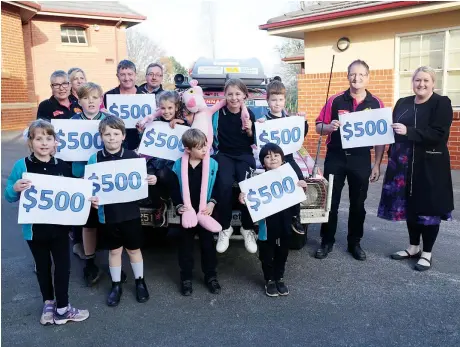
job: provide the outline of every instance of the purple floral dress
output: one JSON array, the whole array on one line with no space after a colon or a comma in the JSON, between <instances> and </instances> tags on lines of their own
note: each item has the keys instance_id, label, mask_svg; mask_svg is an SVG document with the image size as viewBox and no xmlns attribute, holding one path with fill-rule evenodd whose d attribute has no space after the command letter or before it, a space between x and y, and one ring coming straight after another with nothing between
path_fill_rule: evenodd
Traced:
<instances>
[{"instance_id":1,"label":"purple floral dress","mask_svg":"<svg viewBox=\"0 0 460 347\"><path fill-rule=\"evenodd\" d=\"M380 203L378 209L377 216L384 219L392 221L404 221L408 219L407 197L410 187L410 176L413 153L413 142L408 140L406 136L395 135L395 143L390 146L389 153L388 164L383 184ZM439 225L442 220L452 220L451 211L443 216L409 216L410 219L415 219L418 224L429 225ZM393 121L405 124L407 126L413 126L414 122L414 114L411 110L398 117Z\"/></svg>"}]
</instances>

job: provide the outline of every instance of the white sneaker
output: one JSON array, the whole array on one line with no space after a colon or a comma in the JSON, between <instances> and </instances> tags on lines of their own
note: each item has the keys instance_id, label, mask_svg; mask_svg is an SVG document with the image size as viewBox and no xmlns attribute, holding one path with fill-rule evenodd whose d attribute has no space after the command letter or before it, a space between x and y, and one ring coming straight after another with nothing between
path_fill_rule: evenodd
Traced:
<instances>
[{"instance_id":1,"label":"white sneaker","mask_svg":"<svg viewBox=\"0 0 460 347\"><path fill-rule=\"evenodd\" d=\"M247 230L241 227L240 232L244 239L245 246L246 250L250 253L256 253L257 251L256 235L252 229Z\"/></svg>"},{"instance_id":2,"label":"white sneaker","mask_svg":"<svg viewBox=\"0 0 460 347\"><path fill-rule=\"evenodd\" d=\"M233 229L231 225L229 228L221 231L219 233L218 241L216 247L216 251L219 253L223 253L228 249L229 245L229 239L232 234L233 234Z\"/></svg>"}]
</instances>

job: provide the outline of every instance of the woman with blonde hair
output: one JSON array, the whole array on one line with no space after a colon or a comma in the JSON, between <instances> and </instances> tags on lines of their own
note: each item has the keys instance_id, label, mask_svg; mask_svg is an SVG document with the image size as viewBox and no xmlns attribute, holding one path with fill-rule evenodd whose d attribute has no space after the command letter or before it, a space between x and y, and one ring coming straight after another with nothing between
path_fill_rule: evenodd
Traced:
<instances>
[{"instance_id":1,"label":"woman with blonde hair","mask_svg":"<svg viewBox=\"0 0 460 347\"><path fill-rule=\"evenodd\" d=\"M392 254L391 258L397 260L412 258L419 258L414 269L420 271L428 270L431 266L432 260L432 249L439 231L441 220L450 220L452 211L454 207L452 182L450 166L450 158L447 144L453 116L451 102L448 97L439 95L434 92L436 78L435 71L431 67L423 66L415 70L412 79L412 85L415 95L399 99L394 107L393 116L393 128L395 132L395 143L390 146L388 153L388 165L383 185L381 199L378 211L378 217L394 221L406 221L408 229L410 245L407 249ZM420 236L423 240L423 249L420 248Z\"/></svg>"},{"instance_id":2,"label":"woman with blonde hair","mask_svg":"<svg viewBox=\"0 0 460 347\"><path fill-rule=\"evenodd\" d=\"M74 101L78 101L78 95L77 95L79 87L87 82L86 75L84 71L82 69L74 67L74 68L69 69L68 73L69 77L69 80L71 84L71 92L69 98L71 98L73 102Z\"/></svg>"}]
</instances>

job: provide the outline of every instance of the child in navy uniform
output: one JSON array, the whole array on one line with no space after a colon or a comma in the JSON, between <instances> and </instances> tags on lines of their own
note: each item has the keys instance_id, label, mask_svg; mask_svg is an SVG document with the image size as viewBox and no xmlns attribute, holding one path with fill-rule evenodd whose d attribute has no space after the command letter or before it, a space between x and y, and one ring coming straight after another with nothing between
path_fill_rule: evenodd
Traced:
<instances>
[{"instance_id":1,"label":"child in navy uniform","mask_svg":"<svg viewBox=\"0 0 460 347\"><path fill-rule=\"evenodd\" d=\"M286 263L289 251L289 239L291 232L292 208L286 208L286 209L268 217L264 220L259 221L259 232L258 236L259 242L259 258L261 262L265 281L265 287L266 295L273 297L280 295L288 295L289 291L283 280ZM259 154L260 161L266 170L273 170L279 168L285 161L283 150L277 144L269 143L263 147ZM300 176L298 185L306 190L307 184ZM241 193L238 201L245 205L245 194Z\"/></svg>"},{"instance_id":2,"label":"child in navy uniform","mask_svg":"<svg viewBox=\"0 0 460 347\"><path fill-rule=\"evenodd\" d=\"M178 255L181 272L181 291L184 296L188 296L192 294L192 272L194 263L193 254L194 235L198 234L200 242L201 252L201 265L205 282L212 294L220 294L221 288L217 280L217 275L216 270L217 260L213 233L198 225L190 229L181 228L180 242ZM194 210L199 212L202 175L202 162L208 150L206 135L201 131L197 129L190 129L183 134L182 141L185 149L189 154L188 174L191 203ZM175 162L173 169L176 175L172 182L171 197L178 213L183 214L186 210L183 204L182 194L181 169L181 158ZM209 172L208 203L205 211L200 212L208 215L212 214L214 207L217 203L214 196L214 185L218 168L217 162L211 158Z\"/></svg>"},{"instance_id":3,"label":"child in navy uniform","mask_svg":"<svg viewBox=\"0 0 460 347\"><path fill-rule=\"evenodd\" d=\"M258 119L257 122L262 122L288 117L284 110L286 101L286 89L284 85L281 81L274 80L268 84L266 88L267 94L267 100L270 110L265 118ZM305 234L305 230L300 221L300 204L292 206L293 217L292 222L292 228L296 233ZM285 156L285 161L291 164L298 177L303 179L302 171L294 159L293 154L289 154ZM308 132L308 123L305 118L304 137L306 137Z\"/></svg>"},{"instance_id":4,"label":"child in navy uniform","mask_svg":"<svg viewBox=\"0 0 460 347\"><path fill-rule=\"evenodd\" d=\"M135 278L136 296L137 301L143 303L149 299L149 294L144 279L144 272L143 259L141 251L143 232L140 217L140 209L137 201L121 203L97 206L98 210L99 222L104 225L102 226L109 249L109 268L112 281L112 288L108 296L107 301L108 306L117 306L120 301L122 293L121 280L121 258L124 247L127 251ZM117 160L138 158L137 154L133 151L124 149L122 145L126 135L126 130L123 122L120 118L113 116L108 116L100 122L99 129L104 145L103 149L89 158L88 165L96 163ZM154 185L156 182L156 176L148 174L147 179L149 185Z\"/></svg>"},{"instance_id":5,"label":"child in navy uniform","mask_svg":"<svg viewBox=\"0 0 460 347\"><path fill-rule=\"evenodd\" d=\"M40 321L42 325L57 324L64 324L70 321L83 321L89 317L89 312L72 307L69 303L68 294L70 269L69 240L68 234L69 226L48 224L22 224L23 235L28 244L34 258L36 266L36 273L44 304ZM21 178L24 171L38 174L71 177L71 167L62 160L55 158L51 155L55 150L56 135L53 126L47 121L40 119L35 121L30 125L28 133L28 143L31 150L31 155L16 162L8 179L5 191L6 201L13 202L19 201L21 192L29 188L33 182ZM51 269L54 262L54 277Z\"/></svg>"}]
</instances>

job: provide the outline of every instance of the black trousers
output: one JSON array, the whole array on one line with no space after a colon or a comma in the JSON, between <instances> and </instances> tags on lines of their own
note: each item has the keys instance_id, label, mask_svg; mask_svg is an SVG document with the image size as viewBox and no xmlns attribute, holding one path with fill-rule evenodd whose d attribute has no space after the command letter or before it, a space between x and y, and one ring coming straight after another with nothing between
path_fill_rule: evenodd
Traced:
<instances>
[{"instance_id":1,"label":"black trousers","mask_svg":"<svg viewBox=\"0 0 460 347\"><path fill-rule=\"evenodd\" d=\"M51 227L50 230L40 230L40 232L34 230L33 240L27 241L35 261L37 272L37 277L43 299L43 301L52 300L56 297L56 307L61 308L65 307L69 304L68 296L70 269L69 242L68 232L64 230L60 229L55 230ZM53 277L51 269L53 261L55 266L54 273L54 288L53 285Z\"/></svg>"},{"instance_id":2,"label":"black trousers","mask_svg":"<svg viewBox=\"0 0 460 347\"><path fill-rule=\"evenodd\" d=\"M171 182L173 178L172 175L176 175L172 170L165 166L160 169L148 168L147 173L157 176L157 183L154 185L148 185L149 197L152 201L154 209L163 206L164 200L168 200L170 196Z\"/></svg>"},{"instance_id":3,"label":"black trousers","mask_svg":"<svg viewBox=\"0 0 460 347\"><path fill-rule=\"evenodd\" d=\"M206 282L211 278L216 276L217 258L213 233L210 232L199 226L189 229L181 228L180 232L178 254L181 281L190 280L192 279L192 273L194 266L194 258L193 254L194 244L194 238L197 233L198 235L200 244L201 256L201 266L205 281Z\"/></svg>"},{"instance_id":4,"label":"black trousers","mask_svg":"<svg viewBox=\"0 0 460 347\"><path fill-rule=\"evenodd\" d=\"M73 242L73 244L83 243L82 232L82 226L72 226Z\"/></svg>"},{"instance_id":5,"label":"black trousers","mask_svg":"<svg viewBox=\"0 0 460 347\"><path fill-rule=\"evenodd\" d=\"M218 191L217 196L217 203L216 207L218 220L224 230L230 227L232 216L232 200L233 196L232 191L234 182L240 182L246 179L246 177L250 171L255 169L255 161L252 154L244 155L237 159L234 157L230 157L220 152L215 157L215 158L219 165L215 185ZM241 213L242 225L244 229L254 229L254 224L246 206L241 205Z\"/></svg>"},{"instance_id":6,"label":"black trousers","mask_svg":"<svg viewBox=\"0 0 460 347\"><path fill-rule=\"evenodd\" d=\"M288 235L275 239L270 239L270 238L266 241L258 241L259 253L259 258L261 262L265 281L272 280L279 280L283 278L285 270L285 265L288 257L289 249L289 236Z\"/></svg>"},{"instance_id":7,"label":"black trousers","mask_svg":"<svg viewBox=\"0 0 460 347\"><path fill-rule=\"evenodd\" d=\"M347 178L349 188L349 198L350 204L348 220L348 235L347 239L349 244L358 244L363 236L363 230L366 212L364 204L367 197L371 167L370 153L358 155L349 155L343 150L336 152L332 152L328 151L326 157L324 165L324 176L327 180L330 174L334 174L331 208L328 223L322 224L321 230L322 244L334 244L338 220L338 211L341 198L341 194Z\"/></svg>"},{"instance_id":8,"label":"black trousers","mask_svg":"<svg viewBox=\"0 0 460 347\"><path fill-rule=\"evenodd\" d=\"M409 234L410 244L413 245L420 245L420 236L422 236L423 242L423 252L431 252L437 237L439 231L440 225L424 225L415 223L411 221L407 221L407 225Z\"/></svg>"}]
</instances>

